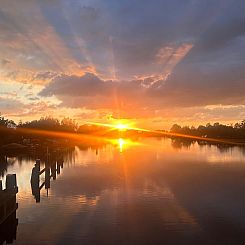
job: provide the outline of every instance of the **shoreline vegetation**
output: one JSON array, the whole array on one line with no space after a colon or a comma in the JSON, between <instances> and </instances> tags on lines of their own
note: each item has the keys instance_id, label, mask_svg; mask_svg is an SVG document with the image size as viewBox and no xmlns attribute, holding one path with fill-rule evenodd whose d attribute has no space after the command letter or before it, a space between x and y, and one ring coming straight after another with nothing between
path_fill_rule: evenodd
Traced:
<instances>
[{"instance_id":1,"label":"shoreline vegetation","mask_svg":"<svg viewBox=\"0 0 245 245\"><path fill-rule=\"evenodd\" d=\"M245 120L244 120L233 125L224 125L219 123L209 124L209 123L205 126L201 125L197 127L181 126L176 124L175 123L169 131L161 130L150 131L148 130L139 130L127 129L122 131L116 128L110 128L103 126L93 125L89 124L79 125L73 120L69 118L65 118L61 121L54 118L48 117L23 123L21 121L17 124L13 121L0 116L0 152L14 152L26 150L30 151L35 150L39 147L44 151L46 147L53 148L65 148L79 144L84 146L89 145L96 148L98 145L105 144L105 139L118 138L129 138L134 139L146 137L167 137L172 139L174 144L184 140L186 145L190 143L198 141L200 143L237 145L245 146Z\"/></svg>"}]
</instances>

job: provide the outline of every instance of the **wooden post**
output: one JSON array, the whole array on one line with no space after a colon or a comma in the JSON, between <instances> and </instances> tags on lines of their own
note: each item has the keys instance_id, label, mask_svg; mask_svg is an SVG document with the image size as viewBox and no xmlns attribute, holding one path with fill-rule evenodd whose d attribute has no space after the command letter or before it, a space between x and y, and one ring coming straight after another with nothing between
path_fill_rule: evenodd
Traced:
<instances>
[{"instance_id":1,"label":"wooden post","mask_svg":"<svg viewBox=\"0 0 245 245\"><path fill-rule=\"evenodd\" d=\"M8 174L6 177L6 190L12 190L16 188L17 187L16 174Z\"/></svg>"},{"instance_id":2,"label":"wooden post","mask_svg":"<svg viewBox=\"0 0 245 245\"><path fill-rule=\"evenodd\" d=\"M6 177L6 189L2 191L2 181L0 181L0 244L2 244L5 242L8 244L12 243L16 238L16 231L18 223L18 221L16 218L16 211L18 207L18 205L16 202L16 195L18 191L17 183L15 174L8 174Z\"/></svg>"},{"instance_id":3,"label":"wooden post","mask_svg":"<svg viewBox=\"0 0 245 245\"><path fill-rule=\"evenodd\" d=\"M40 173L40 163L41 163L40 159L36 159L36 162L35 167L36 165Z\"/></svg>"},{"instance_id":4,"label":"wooden post","mask_svg":"<svg viewBox=\"0 0 245 245\"><path fill-rule=\"evenodd\" d=\"M51 174L53 178L54 181L56 178L56 162L55 162L51 164Z\"/></svg>"},{"instance_id":5,"label":"wooden post","mask_svg":"<svg viewBox=\"0 0 245 245\"><path fill-rule=\"evenodd\" d=\"M40 176L39 178L40 172L40 166L39 164L35 164L35 165L32 170L31 179L31 185L36 187L38 186L39 188L39 182Z\"/></svg>"},{"instance_id":6,"label":"wooden post","mask_svg":"<svg viewBox=\"0 0 245 245\"><path fill-rule=\"evenodd\" d=\"M45 169L45 189L49 189L50 187L50 168L46 166Z\"/></svg>"},{"instance_id":7,"label":"wooden post","mask_svg":"<svg viewBox=\"0 0 245 245\"><path fill-rule=\"evenodd\" d=\"M8 174L6 177L6 189L4 190L1 189L0 196L0 225L14 212L15 212L18 207L18 205L16 202L16 195L18 192L18 190L16 178L16 174Z\"/></svg>"},{"instance_id":8,"label":"wooden post","mask_svg":"<svg viewBox=\"0 0 245 245\"><path fill-rule=\"evenodd\" d=\"M35 198L37 203L40 202L40 191L39 187L40 177L40 160L38 159L37 158L36 163L32 170L31 179L31 185L32 193Z\"/></svg>"}]
</instances>

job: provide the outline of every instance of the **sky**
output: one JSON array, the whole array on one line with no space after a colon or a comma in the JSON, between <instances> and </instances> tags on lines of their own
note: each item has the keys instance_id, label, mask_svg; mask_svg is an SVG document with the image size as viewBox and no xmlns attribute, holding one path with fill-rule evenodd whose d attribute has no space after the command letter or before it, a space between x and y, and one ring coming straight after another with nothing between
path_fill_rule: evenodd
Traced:
<instances>
[{"instance_id":1,"label":"sky","mask_svg":"<svg viewBox=\"0 0 245 245\"><path fill-rule=\"evenodd\" d=\"M19 121L37 119L43 116L51 116L59 118L68 117L75 118L79 123L92 122L108 122L122 118L136 122L140 126L158 129L168 128L174 123L190 125L205 124L209 122L233 123L245 118L245 0L239 0L105 0L0 0L0 111L3 116Z\"/></svg>"}]
</instances>

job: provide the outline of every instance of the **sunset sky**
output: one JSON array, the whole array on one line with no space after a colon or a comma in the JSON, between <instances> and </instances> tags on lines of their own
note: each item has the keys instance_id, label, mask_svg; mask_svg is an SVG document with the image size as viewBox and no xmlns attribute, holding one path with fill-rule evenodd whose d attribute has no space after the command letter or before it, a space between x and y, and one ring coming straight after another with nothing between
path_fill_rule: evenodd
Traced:
<instances>
[{"instance_id":1,"label":"sunset sky","mask_svg":"<svg viewBox=\"0 0 245 245\"><path fill-rule=\"evenodd\" d=\"M151 128L168 128L175 123L193 125L210 122L231 123L245 118L245 0L239 0L71 0L0 0L0 111L2 115L17 121L21 119L23 121L37 119L42 116L71 117L82 123L90 121L107 123L118 118L124 118L137 122L138 125Z\"/></svg>"}]
</instances>

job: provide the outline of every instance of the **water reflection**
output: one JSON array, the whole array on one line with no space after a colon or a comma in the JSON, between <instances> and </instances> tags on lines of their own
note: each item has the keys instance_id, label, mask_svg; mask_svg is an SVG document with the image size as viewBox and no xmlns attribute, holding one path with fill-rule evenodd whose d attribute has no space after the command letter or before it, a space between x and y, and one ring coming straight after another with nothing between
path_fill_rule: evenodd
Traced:
<instances>
[{"instance_id":1,"label":"water reflection","mask_svg":"<svg viewBox=\"0 0 245 245\"><path fill-rule=\"evenodd\" d=\"M186 139L174 138L170 141L172 142L171 144L173 148L178 149L183 149L181 148L189 149L194 146L197 145L201 148L204 147L214 147L221 152L221 153L226 152L226 153L231 151L234 149L239 149L239 152L245 155L245 147L243 146L220 143L211 142L201 141L200 140L198 141L190 139Z\"/></svg>"},{"instance_id":2,"label":"water reflection","mask_svg":"<svg viewBox=\"0 0 245 245\"><path fill-rule=\"evenodd\" d=\"M15 211L1 224L0 225L0 244L4 244L6 242L7 244L11 244L16 240L17 234L18 219L16 217L16 211Z\"/></svg>"},{"instance_id":3,"label":"water reflection","mask_svg":"<svg viewBox=\"0 0 245 245\"><path fill-rule=\"evenodd\" d=\"M109 144L100 144L96 142L90 146L83 143L71 149L56 150L52 149L46 150L38 156L41 160L36 162L36 158L28 156L17 157L10 163L7 158L7 173L16 172L18 180L19 190L18 198L19 202L18 217L19 221L17 242L24 245L37 229L36 240L30 243L38 245L38 241L49 244L145 244L245 244L245 197L240 194L245 192L245 159L244 150L240 147L231 147L205 144L198 142L178 142L168 139L156 139L148 138L135 142L124 139L117 139Z\"/></svg>"},{"instance_id":4,"label":"water reflection","mask_svg":"<svg viewBox=\"0 0 245 245\"><path fill-rule=\"evenodd\" d=\"M121 153L123 151L123 147L125 143L123 139L121 138L119 138L118 141L119 149Z\"/></svg>"}]
</instances>

